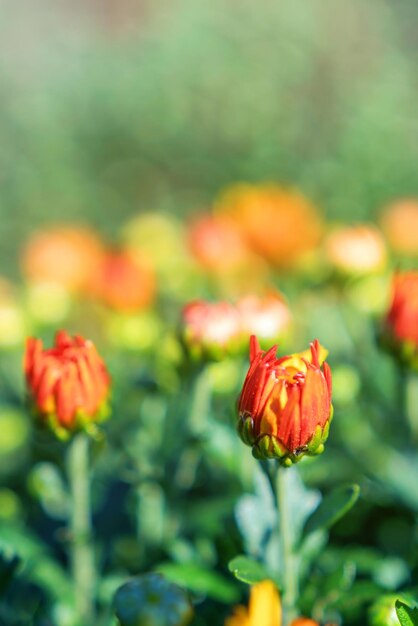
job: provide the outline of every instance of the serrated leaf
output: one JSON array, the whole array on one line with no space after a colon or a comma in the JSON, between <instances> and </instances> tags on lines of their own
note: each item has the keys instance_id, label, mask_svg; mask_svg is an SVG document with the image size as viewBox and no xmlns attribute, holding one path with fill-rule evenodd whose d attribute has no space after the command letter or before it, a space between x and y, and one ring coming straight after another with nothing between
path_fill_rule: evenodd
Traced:
<instances>
[{"instance_id":1,"label":"serrated leaf","mask_svg":"<svg viewBox=\"0 0 418 626\"><path fill-rule=\"evenodd\" d=\"M233 575L239 580L248 584L254 584L267 579L275 579L264 565L255 560L244 555L240 555L229 561L228 568Z\"/></svg>"},{"instance_id":2,"label":"serrated leaf","mask_svg":"<svg viewBox=\"0 0 418 626\"><path fill-rule=\"evenodd\" d=\"M418 626L418 607L411 608L406 604L399 600L396 600L395 607L396 613L401 626Z\"/></svg>"},{"instance_id":3,"label":"serrated leaf","mask_svg":"<svg viewBox=\"0 0 418 626\"><path fill-rule=\"evenodd\" d=\"M194 593L206 595L216 600L227 603L231 603L236 602L239 598L239 592L236 586L227 579L219 574L194 563L168 563L163 563L156 567L156 571L164 575L169 581L188 589Z\"/></svg>"},{"instance_id":4,"label":"serrated leaf","mask_svg":"<svg viewBox=\"0 0 418 626\"><path fill-rule=\"evenodd\" d=\"M318 507L307 520L304 528L303 535L305 536L319 529L328 529L341 519L352 507L359 497L360 489L358 485L354 484L347 486L338 488L325 496Z\"/></svg>"}]
</instances>

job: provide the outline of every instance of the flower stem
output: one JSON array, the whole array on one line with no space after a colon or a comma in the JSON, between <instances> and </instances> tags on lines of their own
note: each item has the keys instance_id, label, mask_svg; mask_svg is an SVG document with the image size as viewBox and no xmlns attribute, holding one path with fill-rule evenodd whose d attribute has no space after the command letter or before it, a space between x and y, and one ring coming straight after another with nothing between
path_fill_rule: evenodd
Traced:
<instances>
[{"instance_id":1,"label":"flower stem","mask_svg":"<svg viewBox=\"0 0 418 626\"><path fill-rule=\"evenodd\" d=\"M74 588L77 625L95 624L94 594L95 590L95 572L94 551L92 543L92 530L90 496L89 463L89 439L85 433L76 434L69 446L68 452L67 465L71 494L71 507L70 526L72 542L71 547L71 563Z\"/></svg>"},{"instance_id":2,"label":"flower stem","mask_svg":"<svg viewBox=\"0 0 418 626\"><path fill-rule=\"evenodd\" d=\"M211 389L209 377L209 372L207 366L202 366L199 372L196 373L192 395L189 416L189 424L191 431L194 435L203 435L208 426L208 416L210 408L211 398Z\"/></svg>"},{"instance_id":3,"label":"flower stem","mask_svg":"<svg viewBox=\"0 0 418 626\"><path fill-rule=\"evenodd\" d=\"M418 441L418 378L416 374L407 372L405 382L405 391L404 389L405 401L404 409L410 430L410 442L414 447Z\"/></svg>"},{"instance_id":4,"label":"flower stem","mask_svg":"<svg viewBox=\"0 0 418 626\"><path fill-rule=\"evenodd\" d=\"M288 489L289 469L278 464L276 476L276 498L278 513L279 537L283 571L283 608L285 617L284 626L297 616L298 582L298 578L295 559L289 506L288 499Z\"/></svg>"}]
</instances>

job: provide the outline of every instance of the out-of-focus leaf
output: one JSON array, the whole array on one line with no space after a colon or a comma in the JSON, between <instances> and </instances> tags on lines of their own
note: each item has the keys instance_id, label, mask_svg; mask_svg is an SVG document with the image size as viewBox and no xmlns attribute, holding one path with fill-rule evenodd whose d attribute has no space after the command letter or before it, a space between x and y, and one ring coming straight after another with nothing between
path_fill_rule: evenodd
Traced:
<instances>
[{"instance_id":1,"label":"out-of-focus leaf","mask_svg":"<svg viewBox=\"0 0 418 626\"><path fill-rule=\"evenodd\" d=\"M46 546L28 531L28 529L4 524L0 524L0 535L5 546L10 546L22 560L24 566L23 571L33 582L38 584L44 588L54 597L65 600L71 597L72 593L72 587L68 577L60 565L50 554Z\"/></svg>"},{"instance_id":2,"label":"out-of-focus leaf","mask_svg":"<svg viewBox=\"0 0 418 626\"><path fill-rule=\"evenodd\" d=\"M193 615L192 605L185 591L168 581L160 574L150 573L133 579L121 586L116 592L114 599L115 613L119 621L120 626L185 626L190 623Z\"/></svg>"},{"instance_id":3,"label":"out-of-focus leaf","mask_svg":"<svg viewBox=\"0 0 418 626\"><path fill-rule=\"evenodd\" d=\"M0 545L0 595L9 582L12 578L14 574L20 563L20 559L10 547L6 545Z\"/></svg>"},{"instance_id":4,"label":"out-of-focus leaf","mask_svg":"<svg viewBox=\"0 0 418 626\"><path fill-rule=\"evenodd\" d=\"M404 560L396 557L386 557L388 558L380 559L376 564L373 573L373 579L381 586L389 590L395 590L409 580L409 569Z\"/></svg>"},{"instance_id":5,"label":"out-of-focus leaf","mask_svg":"<svg viewBox=\"0 0 418 626\"><path fill-rule=\"evenodd\" d=\"M238 580L251 585L267 579L275 579L264 565L244 555L239 555L230 561L228 565L229 570Z\"/></svg>"},{"instance_id":6,"label":"out-of-focus leaf","mask_svg":"<svg viewBox=\"0 0 418 626\"><path fill-rule=\"evenodd\" d=\"M182 586L197 594L201 594L222 602L229 603L236 602L239 598L239 592L236 586L218 573L206 569L202 566L190 563L179 564L166 562L157 566L156 570L172 582Z\"/></svg>"},{"instance_id":7,"label":"out-of-focus leaf","mask_svg":"<svg viewBox=\"0 0 418 626\"><path fill-rule=\"evenodd\" d=\"M276 522L276 513L274 501L270 486L267 478L263 472L255 465L256 470L254 476L255 490L255 494L246 494L240 498L235 508L235 514L238 526L244 540L245 550L248 554L260 558L265 555L265 545L269 538Z\"/></svg>"},{"instance_id":8,"label":"out-of-focus leaf","mask_svg":"<svg viewBox=\"0 0 418 626\"><path fill-rule=\"evenodd\" d=\"M414 607L414 608L409 607L408 605L399 600L396 600L395 607L397 616L401 625L402 626L418 626L418 608Z\"/></svg>"},{"instance_id":9,"label":"out-of-focus leaf","mask_svg":"<svg viewBox=\"0 0 418 626\"><path fill-rule=\"evenodd\" d=\"M321 528L329 528L337 522L350 510L357 500L361 489L356 484L338 488L325 496L318 507L308 519L304 527L303 534L305 536Z\"/></svg>"},{"instance_id":10,"label":"out-of-focus leaf","mask_svg":"<svg viewBox=\"0 0 418 626\"><path fill-rule=\"evenodd\" d=\"M59 519L66 519L69 511L70 503L70 499L62 477L56 465L52 463L42 462L35 465L30 474L29 483L32 492L39 500L46 513L50 516Z\"/></svg>"}]
</instances>

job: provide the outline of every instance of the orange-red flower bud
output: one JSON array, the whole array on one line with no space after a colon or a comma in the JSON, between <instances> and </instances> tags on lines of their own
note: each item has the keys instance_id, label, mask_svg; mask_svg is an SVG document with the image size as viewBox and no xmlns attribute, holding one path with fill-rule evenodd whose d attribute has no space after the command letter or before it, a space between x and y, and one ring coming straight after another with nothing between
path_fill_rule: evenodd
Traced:
<instances>
[{"instance_id":1,"label":"orange-red flower bud","mask_svg":"<svg viewBox=\"0 0 418 626\"><path fill-rule=\"evenodd\" d=\"M316 339L310 346L310 350L302 353L276 358L277 345L266 352L261 351L256 336L250 338L250 365L239 401L239 433L244 443L251 446L255 458L279 458L283 464L289 465L301 459L304 454L312 455L322 453L328 433L330 421L332 417L331 392L331 373L328 364L324 362L324 350Z\"/></svg>"},{"instance_id":2,"label":"orange-red flower bud","mask_svg":"<svg viewBox=\"0 0 418 626\"><path fill-rule=\"evenodd\" d=\"M415 367L418 367L418 271L409 271L395 274L392 286L392 301L386 319L386 334L392 348L396 351L410 364Z\"/></svg>"},{"instance_id":3,"label":"orange-red flower bud","mask_svg":"<svg viewBox=\"0 0 418 626\"><path fill-rule=\"evenodd\" d=\"M107 416L108 410L108 402L110 386L110 378L105 365L92 342L79 336L71 337L64 331L59 331L56 336L54 347L45 350L41 340L34 338L28 338L24 360L24 369L29 393L38 414L49 423L58 436L65 437L72 431L82 428L93 430L91 425Z\"/></svg>"}]
</instances>

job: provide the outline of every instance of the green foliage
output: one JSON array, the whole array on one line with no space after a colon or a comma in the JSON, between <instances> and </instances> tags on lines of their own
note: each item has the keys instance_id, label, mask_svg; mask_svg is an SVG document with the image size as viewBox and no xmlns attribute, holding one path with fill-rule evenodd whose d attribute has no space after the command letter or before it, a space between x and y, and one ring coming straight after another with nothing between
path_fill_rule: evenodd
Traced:
<instances>
[{"instance_id":1,"label":"green foliage","mask_svg":"<svg viewBox=\"0 0 418 626\"><path fill-rule=\"evenodd\" d=\"M360 494L360 489L358 485L349 485L351 486L337 488L329 494L324 497L318 507L307 520L304 529L305 536L322 528L328 529L340 520L355 504Z\"/></svg>"},{"instance_id":2,"label":"green foliage","mask_svg":"<svg viewBox=\"0 0 418 626\"><path fill-rule=\"evenodd\" d=\"M396 611L397 616L401 625L402 626L417 626L418 622L418 609L415 607L411 608L406 604L399 600L397 600L395 605Z\"/></svg>"},{"instance_id":3,"label":"green foliage","mask_svg":"<svg viewBox=\"0 0 418 626\"><path fill-rule=\"evenodd\" d=\"M91 473L95 556L97 626L114 626L116 613L121 626L161 626L190 623L194 599L194 626L221 625L234 605L246 601L247 586L269 578L286 594L277 505L271 488L276 467L273 461L258 464L236 434L236 403L249 361L243 352L209 365L188 359L179 332L180 310L193 297L235 298L229 276L206 273L188 255L183 227L194 213L210 209L224 186L240 181L270 181L297 187L317 204L329 222L377 221L382 207L397 197L418 196L416 104L418 97L416 74L418 4L412 0L311 0L251 1L213 0L209 3L184 0L57 3L23 0L6 8L0 24L0 51L5 62L0 68L0 248L1 274L13 279L21 275L19 249L31 231L60 222L84 222L97 229L109 245L135 244L136 238L170 256L163 281L158 267L156 306L132 315L108 310L90 297L61 293L49 302L47 284L37 301L26 284L0 285L0 626L93 626L76 623L70 553L74 540L68 524L71 506L64 460L66 447L37 426L27 410L21 366L24 334L34 334L49 341L57 324L96 340L111 372L113 412L93 450ZM380 626L416 624L417 553L418 471L417 382L376 341L388 298L391 269L417 265L417 258L399 259L389 250L388 267L376 276L336 277L322 248L293 272L277 271L262 260L256 290L281 288L293 314L293 327L280 342L288 353L304 348L316 336L328 348L333 377L335 415L325 453L288 469L290 543L300 589L298 612L322 623ZM127 219L145 213L175 217L171 248L161 226L155 242L141 226L138 234Z\"/></svg>"},{"instance_id":4,"label":"green foliage","mask_svg":"<svg viewBox=\"0 0 418 626\"><path fill-rule=\"evenodd\" d=\"M260 563L244 555L240 555L229 561L228 567L231 572L238 580L251 585L262 581L271 578L271 573Z\"/></svg>"}]
</instances>

